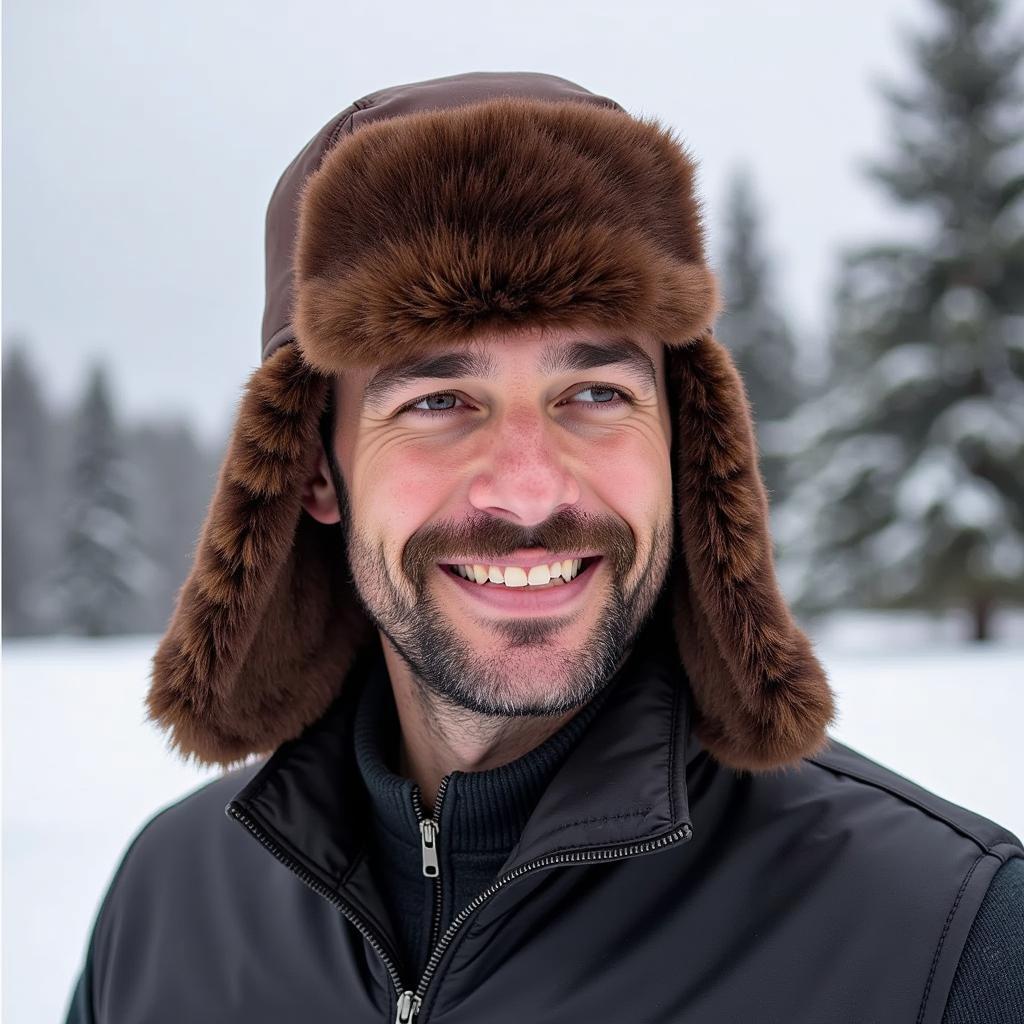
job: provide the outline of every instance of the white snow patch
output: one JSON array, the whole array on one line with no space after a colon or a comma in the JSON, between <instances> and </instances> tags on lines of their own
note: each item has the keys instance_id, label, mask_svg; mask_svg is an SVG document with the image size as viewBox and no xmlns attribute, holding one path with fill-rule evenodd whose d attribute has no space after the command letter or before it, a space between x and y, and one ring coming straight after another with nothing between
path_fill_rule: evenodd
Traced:
<instances>
[{"instance_id":1,"label":"white snow patch","mask_svg":"<svg viewBox=\"0 0 1024 1024\"><path fill-rule=\"evenodd\" d=\"M965 323L982 321L992 304L985 294L973 286L959 285L948 289L942 296L936 310L949 321L953 323Z\"/></svg>"}]
</instances>

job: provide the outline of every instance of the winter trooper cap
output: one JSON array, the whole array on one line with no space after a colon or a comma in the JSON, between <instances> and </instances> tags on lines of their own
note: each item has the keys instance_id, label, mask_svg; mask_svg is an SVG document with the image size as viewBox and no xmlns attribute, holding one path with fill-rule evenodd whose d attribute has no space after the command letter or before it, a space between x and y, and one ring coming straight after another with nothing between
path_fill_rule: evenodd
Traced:
<instances>
[{"instance_id":1,"label":"winter trooper cap","mask_svg":"<svg viewBox=\"0 0 1024 1024\"><path fill-rule=\"evenodd\" d=\"M275 749L321 716L338 695L358 655L380 639L352 587L341 529L316 522L301 506L300 488L320 449L319 425L335 374L353 368L399 363L496 329L552 327L644 332L663 341L673 424L674 552L667 587L682 684L692 687L695 733L712 756L732 768L759 771L780 767L824 748L836 705L825 675L778 589L749 404L733 360L712 332L721 305L716 281L705 260L701 206L694 189L695 162L670 130L562 78L534 73L471 73L385 89L358 100L323 126L284 171L271 198L266 219L266 293L261 364L249 377L188 576L153 661L147 710L184 757L225 766Z\"/></svg>"}]
</instances>

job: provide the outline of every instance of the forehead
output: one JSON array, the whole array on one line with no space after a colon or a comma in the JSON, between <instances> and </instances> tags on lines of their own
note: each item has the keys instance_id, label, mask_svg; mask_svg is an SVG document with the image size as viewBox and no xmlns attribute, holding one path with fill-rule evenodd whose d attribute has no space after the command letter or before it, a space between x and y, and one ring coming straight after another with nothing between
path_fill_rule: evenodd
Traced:
<instances>
[{"instance_id":1,"label":"forehead","mask_svg":"<svg viewBox=\"0 0 1024 1024\"><path fill-rule=\"evenodd\" d=\"M493 379L530 374L545 378L602 367L615 366L633 376L640 383L655 387L663 368L663 346L661 342L643 334L608 333L598 329L548 330L543 331L495 332L401 361L351 369L339 375L339 384L347 398L358 397L369 406L383 404L391 394L405 385L421 379L471 378Z\"/></svg>"}]
</instances>

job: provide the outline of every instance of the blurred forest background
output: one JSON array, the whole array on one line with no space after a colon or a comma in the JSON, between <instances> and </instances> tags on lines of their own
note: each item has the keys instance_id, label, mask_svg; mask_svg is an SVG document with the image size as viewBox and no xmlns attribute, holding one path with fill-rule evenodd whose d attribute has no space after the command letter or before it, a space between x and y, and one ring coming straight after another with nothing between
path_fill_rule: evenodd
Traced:
<instances>
[{"instance_id":1,"label":"blurred forest background","mask_svg":"<svg viewBox=\"0 0 1024 1024\"><path fill-rule=\"evenodd\" d=\"M924 238L883 237L838 253L829 321L819 338L797 338L771 274L771 225L751 167L736 167L712 256L728 303L717 330L738 361L754 408L783 586L801 617L843 608L899 608L962 613L963 634L980 641L998 633L999 612L1024 602L1024 37L1014 32L997 0L932 0L936 16L930 29L907 41L908 81L881 85L878 100L891 115L888 144L862 172L900 210L914 209L929 227ZM188 566L226 441L204 442L185 420L126 421L119 408L116 369L96 361L73 407L57 407L44 386L46 367L33 362L30 336L3 338L2 453L3 635L12 637L57 634L96 636L163 631ZM822 352L813 365L798 354Z\"/></svg>"}]
</instances>

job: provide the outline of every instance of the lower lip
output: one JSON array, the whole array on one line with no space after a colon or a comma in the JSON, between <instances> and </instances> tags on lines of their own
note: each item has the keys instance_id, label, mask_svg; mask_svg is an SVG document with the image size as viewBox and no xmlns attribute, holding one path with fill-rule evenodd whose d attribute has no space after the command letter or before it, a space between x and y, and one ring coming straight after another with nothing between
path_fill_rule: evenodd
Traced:
<instances>
[{"instance_id":1,"label":"lower lip","mask_svg":"<svg viewBox=\"0 0 1024 1024\"><path fill-rule=\"evenodd\" d=\"M495 610L518 613L548 613L567 609L589 589L591 581L603 561L602 557L597 557L569 583L537 589L527 587L507 588L501 585L479 584L457 575L445 566L439 566L439 570L458 588L479 603Z\"/></svg>"}]
</instances>

